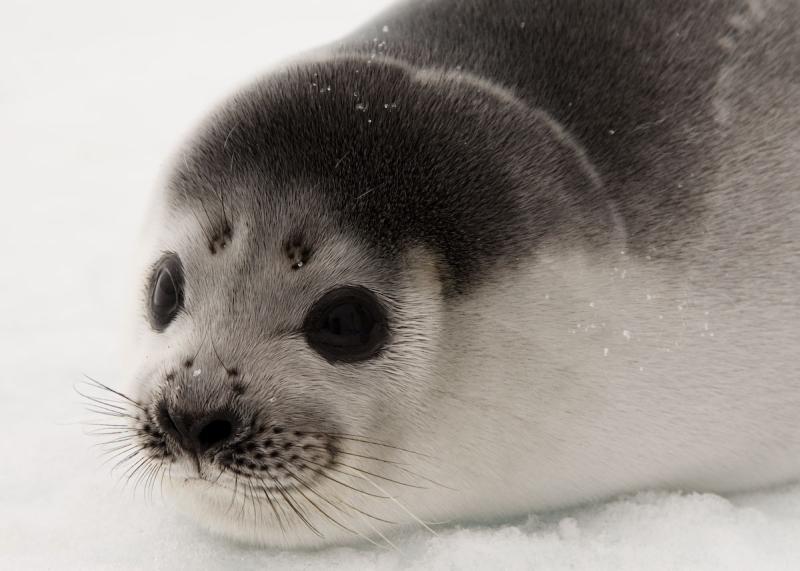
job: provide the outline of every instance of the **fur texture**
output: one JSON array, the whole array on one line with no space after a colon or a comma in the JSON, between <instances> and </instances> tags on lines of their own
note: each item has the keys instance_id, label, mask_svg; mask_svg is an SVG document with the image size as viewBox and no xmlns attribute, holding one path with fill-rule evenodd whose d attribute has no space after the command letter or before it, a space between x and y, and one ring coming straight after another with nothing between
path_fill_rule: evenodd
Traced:
<instances>
[{"instance_id":1,"label":"fur texture","mask_svg":"<svg viewBox=\"0 0 800 571\"><path fill-rule=\"evenodd\" d=\"M253 83L219 107L179 152L154 210L148 264L166 251L178 253L185 269L185 310L162 334L150 330L142 317L133 429L157 475L162 473L182 504L212 530L263 544L305 545L364 538L389 544L388 531L397 526L498 518L654 487L725 492L786 481L800 475L800 188L800 5L792 1L642 3L636 0L505 2L445 0L402 5L339 44ZM299 332L305 315L321 294L346 283L371 289L388 308L392 342L377 358L362 363L333 365L312 352ZM191 459L157 427L158 406L165 403L188 414L224 407L242 421L230 447L207 457Z\"/></svg>"}]
</instances>

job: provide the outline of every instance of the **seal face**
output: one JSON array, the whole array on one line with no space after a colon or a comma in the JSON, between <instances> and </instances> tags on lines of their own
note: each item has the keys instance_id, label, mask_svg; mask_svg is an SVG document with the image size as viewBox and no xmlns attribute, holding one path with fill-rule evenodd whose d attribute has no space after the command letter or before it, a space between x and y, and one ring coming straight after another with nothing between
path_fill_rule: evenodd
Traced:
<instances>
[{"instance_id":1,"label":"seal face","mask_svg":"<svg viewBox=\"0 0 800 571\"><path fill-rule=\"evenodd\" d=\"M576 2L444 2L400 6L326 54L279 70L236 94L211 115L178 154L154 208L142 298L135 390L110 409L129 419L131 472L151 486L162 481L179 504L215 532L263 544L302 545L358 539L391 544L386 532L397 526L506 517L649 487L728 491L787 480L800 474L799 307L800 256L797 149L800 125L798 5L791 2L689 2L654 8L633 0L616 0L613 9Z\"/></svg>"}]
</instances>

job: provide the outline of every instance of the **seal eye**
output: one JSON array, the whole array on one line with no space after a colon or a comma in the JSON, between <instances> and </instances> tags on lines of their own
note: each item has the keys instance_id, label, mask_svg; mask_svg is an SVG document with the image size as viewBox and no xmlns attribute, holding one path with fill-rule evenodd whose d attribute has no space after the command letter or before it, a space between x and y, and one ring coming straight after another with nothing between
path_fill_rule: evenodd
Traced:
<instances>
[{"instance_id":1,"label":"seal eye","mask_svg":"<svg viewBox=\"0 0 800 571\"><path fill-rule=\"evenodd\" d=\"M151 279L150 296L150 317L151 325L158 331L162 331L169 325L183 305L183 276L182 265L176 253L165 254L158 263Z\"/></svg>"},{"instance_id":2,"label":"seal eye","mask_svg":"<svg viewBox=\"0 0 800 571\"><path fill-rule=\"evenodd\" d=\"M345 286L328 292L314 304L305 321L304 330L309 346L330 362L356 362L365 360L378 354L385 344L389 335L385 311L374 294L362 287Z\"/></svg>"}]
</instances>

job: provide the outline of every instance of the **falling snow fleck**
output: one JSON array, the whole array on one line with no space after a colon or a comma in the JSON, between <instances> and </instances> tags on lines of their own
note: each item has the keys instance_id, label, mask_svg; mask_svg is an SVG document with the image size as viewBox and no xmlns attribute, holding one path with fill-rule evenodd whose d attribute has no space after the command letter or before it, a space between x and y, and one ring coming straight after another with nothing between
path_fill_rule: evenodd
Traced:
<instances>
[{"instance_id":1,"label":"falling snow fleck","mask_svg":"<svg viewBox=\"0 0 800 571\"><path fill-rule=\"evenodd\" d=\"M623 330L622 335L628 340L632 339L631 338L631 332L627 330Z\"/></svg>"},{"instance_id":2,"label":"falling snow fleck","mask_svg":"<svg viewBox=\"0 0 800 571\"><path fill-rule=\"evenodd\" d=\"M382 28L382 32L385 33L389 32L389 28L388 25L384 25Z\"/></svg>"},{"instance_id":3,"label":"falling snow fleck","mask_svg":"<svg viewBox=\"0 0 800 571\"><path fill-rule=\"evenodd\" d=\"M604 357L607 357L609 353L609 348L605 347L603 351Z\"/></svg>"},{"instance_id":4,"label":"falling snow fleck","mask_svg":"<svg viewBox=\"0 0 800 571\"><path fill-rule=\"evenodd\" d=\"M202 370L201 369L197 369L193 371L193 377L198 377L202 372Z\"/></svg>"}]
</instances>

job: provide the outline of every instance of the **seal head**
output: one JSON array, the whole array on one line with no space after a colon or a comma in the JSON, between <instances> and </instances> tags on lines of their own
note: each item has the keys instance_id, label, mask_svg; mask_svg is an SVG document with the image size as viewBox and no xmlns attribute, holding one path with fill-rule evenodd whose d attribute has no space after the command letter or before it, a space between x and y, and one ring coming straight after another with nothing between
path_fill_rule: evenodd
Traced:
<instances>
[{"instance_id":1,"label":"seal head","mask_svg":"<svg viewBox=\"0 0 800 571\"><path fill-rule=\"evenodd\" d=\"M542 113L533 112L511 94L467 74L415 69L391 59L376 60L352 56L307 63L259 81L224 104L186 145L165 185L158 232L144 291L142 342L147 364L138 375L138 399L142 404L135 427L149 455L172 471L172 488L214 529L263 543L302 543L373 534L393 521L414 521L410 508L397 509L398 488L406 494L432 486L436 470L427 465L436 452L426 445L447 391L449 359L440 351L441 332L448 327L448 305L528 257L538 244L565 236L601 247L613 225L608 212L587 207L598 187L580 153ZM458 426L450 426L445 438L457 439Z\"/></svg>"}]
</instances>

